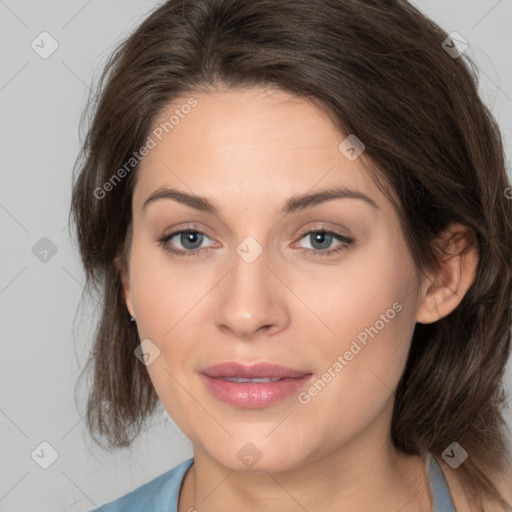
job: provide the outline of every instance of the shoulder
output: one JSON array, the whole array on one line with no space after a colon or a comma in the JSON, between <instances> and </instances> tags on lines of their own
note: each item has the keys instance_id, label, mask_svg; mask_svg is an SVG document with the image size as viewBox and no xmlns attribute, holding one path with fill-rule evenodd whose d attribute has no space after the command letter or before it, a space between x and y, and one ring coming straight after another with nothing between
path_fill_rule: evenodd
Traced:
<instances>
[{"instance_id":1,"label":"shoulder","mask_svg":"<svg viewBox=\"0 0 512 512\"><path fill-rule=\"evenodd\" d=\"M176 506L180 488L184 477L187 471L193 463L193 457L184 461L168 471L158 476L128 493L89 512L139 512L142 510L155 510L158 505L166 505L165 509L171 511L173 505Z\"/></svg>"},{"instance_id":2,"label":"shoulder","mask_svg":"<svg viewBox=\"0 0 512 512\"><path fill-rule=\"evenodd\" d=\"M496 484L497 487L501 493L504 499L510 504L510 509L506 512L512 512L512 460L507 469L501 478L497 479Z\"/></svg>"},{"instance_id":3,"label":"shoulder","mask_svg":"<svg viewBox=\"0 0 512 512\"><path fill-rule=\"evenodd\" d=\"M463 510L469 512L483 512L473 503L471 503L456 474L449 465L445 463L443 459L436 458L441 466L451 493L456 510ZM484 510L490 512L512 512L512 460L510 464L506 469L505 472L494 480L495 485L505 500L510 503L511 508L504 510L495 503L484 502Z\"/></svg>"}]
</instances>

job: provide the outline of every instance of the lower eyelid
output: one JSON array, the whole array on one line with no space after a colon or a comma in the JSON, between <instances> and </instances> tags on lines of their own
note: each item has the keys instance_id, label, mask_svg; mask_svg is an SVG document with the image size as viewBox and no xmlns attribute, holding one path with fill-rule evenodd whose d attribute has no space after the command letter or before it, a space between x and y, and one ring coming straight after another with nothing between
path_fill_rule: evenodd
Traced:
<instances>
[{"instance_id":1,"label":"lower eyelid","mask_svg":"<svg viewBox=\"0 0 512 512\"><path fill-rule=\"evenodd\" d=\"M334 253L344 247L347 248L353 245L354 240L349 237L337 232L323 228L310 230L300 235L297 241L294 245L304 238L311 234L322 233L330 235L340 243L336 247L327 249L316 249L299 247L303 252L318 253ZM184 233L191 233L189 232L200 234L209 239L215 244L219 244L207 234L199 230L190 228L172 232L159 238L159 243L163 245L165 250L172 253L179 254L197 254L214 247L210 246L187 250L188 249L170 248L165 248L167 244L171 245L170 240L175 237Z\"/></svg>"},{"instance_id":2,"label":"lower eyelid","mask_svg":"<svg viewBox=\"0 0 512 512\"><path fill-rule=\"evenodd\" d=\"M326 235L331 235L334 239L343 244L353 244L354 240L347 236L337 232L323 229L319 229L315 230L311 230L303 234L298 238L298 242L307 236L313 234L322 233Z\"/></svg>"},{"instance_id":3,"label":"lower eyelid","mask_svg":"<svg viewBox=\"0 0 512 512\"><path fill-rule=\"evenodd\" d=\"M190 229L185 229L176 231L163 236L159 239L163 243L168 243L174 238L179 235L186 233L193 233L201 235L207 239L211 240L211 241L217 243L212 238L202 231ZM189 252L198 251L203 249L207 249L209 247L202 247L191 250L181 249L177 249L185 252Z\"/></svg>"},{"instance_id":4,"label":"lower eyelid","mask_svg":"<svg viewBox=\"0 0 512 512\"><path fill-rule=\"evenodd\" d=\"M310 259L320 258L324 261L328 262L334 258L340 257L348 251L352 250L355 244L355 240L340 234L333 232L328 232L340 243L331 248L325 249L318 249L303 247L299 247L300 252L305 255ZM308 234L307 232L301 239ZM313 231L314 234L319 231Z\"/></svg>"}]
</instances>

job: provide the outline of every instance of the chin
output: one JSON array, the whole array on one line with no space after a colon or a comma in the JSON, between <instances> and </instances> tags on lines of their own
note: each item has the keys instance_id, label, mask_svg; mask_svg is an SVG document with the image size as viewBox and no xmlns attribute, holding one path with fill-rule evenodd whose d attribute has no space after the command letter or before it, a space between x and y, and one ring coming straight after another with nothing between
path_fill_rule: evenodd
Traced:
<instances>
[{"instance_id":1,"label":"chin","mask_svg":"<svg viewBox=\"0 0 512 512\"><path fill-rule=\"evenodd\" d=\"M219 443L212 446L204 445L204 450L218 463L230 470L240 472L279 472L293 470L304 463L308 455L304 452L298 454L297 447L290 443L289 445L276 438L273 443L269 438L265 439L266 434L259 436L240 436L223 443Z\"/></svg>"}]
</instances>

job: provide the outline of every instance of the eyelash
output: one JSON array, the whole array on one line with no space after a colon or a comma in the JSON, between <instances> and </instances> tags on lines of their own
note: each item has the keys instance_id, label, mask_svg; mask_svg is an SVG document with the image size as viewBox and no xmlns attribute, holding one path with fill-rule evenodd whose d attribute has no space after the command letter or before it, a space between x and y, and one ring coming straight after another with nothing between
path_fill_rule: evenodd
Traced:
<instances>
[{"instance_id":1,"label":"eyelash","mask_svg":"<svg viewBox=\"0 0 512 512\"><path fill-rule=\"evenodd\" d=\"M308 235L321 233L322 234L333 235L334 238L343 243L334 249L324 250L318 250L305 248L301 248L301 253L314 257L320 256L324 257L333 255L341 252L345 250L350 250L354 244L354 240L331 230L321 229L307 231L302 234L299 240ZM158 239L159 245L163 246L164 250L177 256L194 257L199 257L202 252L210 248L203 248L191 250L181 250L173 248L167 243L175 236L184 233L197 233L205 236L209 238L204 232L192 229L184 229L165 235Z\"/></svg>"}]
</instances>

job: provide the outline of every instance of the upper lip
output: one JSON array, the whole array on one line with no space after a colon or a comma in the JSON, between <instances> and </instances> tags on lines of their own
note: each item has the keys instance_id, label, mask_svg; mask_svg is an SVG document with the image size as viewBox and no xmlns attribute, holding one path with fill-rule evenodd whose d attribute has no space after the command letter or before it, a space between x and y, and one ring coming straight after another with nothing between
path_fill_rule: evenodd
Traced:
<instances>
[{"instance_id":1,"label":"upper lip","mask_svg":"<svg viewBox=\"0 0 512 512\"><path fill-rule=\"evenodd\" d=\"M289 368L280 365L265 363L251 364L249 365L237 362L225 362L213 365L206 368L199 373L215 378L230 377L238 377L250 379L253 378L297 378L312 374L311 372Z\"/></svg>"}]
</instances>

